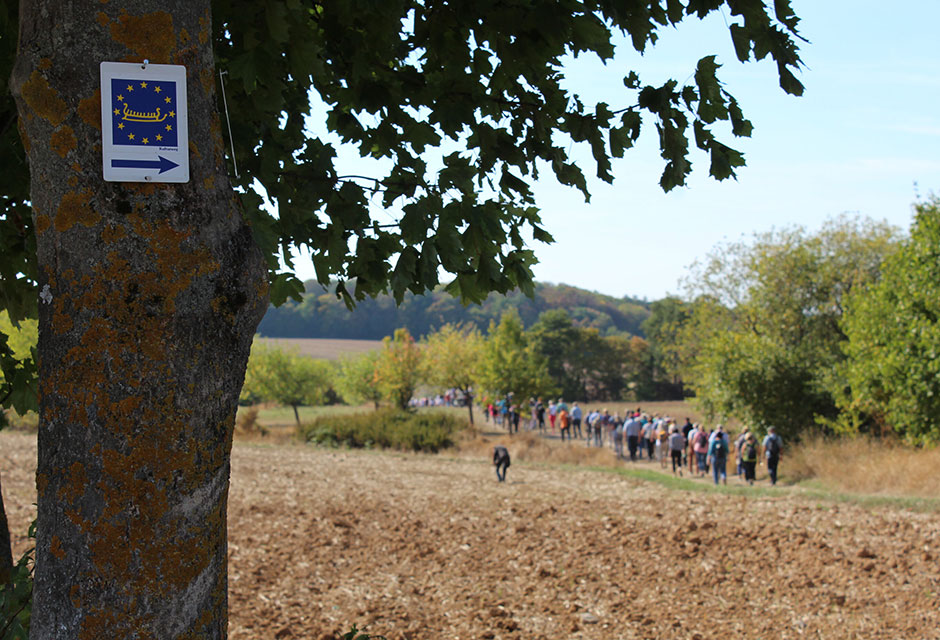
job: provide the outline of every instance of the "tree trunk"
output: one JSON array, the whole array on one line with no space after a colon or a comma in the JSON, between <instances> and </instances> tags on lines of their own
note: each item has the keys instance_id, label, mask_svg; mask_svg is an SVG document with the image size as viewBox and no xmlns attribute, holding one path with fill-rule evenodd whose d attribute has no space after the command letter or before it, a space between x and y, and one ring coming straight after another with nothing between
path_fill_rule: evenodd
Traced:
<instances>
[{"instance_id":1,"label":"tree trunk","mask_svg":"<svg viewBox=\"0 0 940 640\"><path fill-rule=\"evenodd\" d=\"M223 145L216 108L209 0L126 0L97 3L75 0L31 0L21 3L20 38L11 85L18 106L22 138L28 154L40 276L38 526L32 638L218 639L227 637L226 512L233 424L252 336L266 306L265 265L241 214L224 169ZM184 184L116 183L102 180L99 62L104 61L185 64L187 68L190 181Z\"/></svg>"},{"instance_id":2,"label":"tree trunk","mask_svg":"<svg viewBox=\"0 0 940 640\"><path fill-rule=\"evenodd\" d=\"M469 414L469 421L470 425L474 425L473 410L473 396L472 391L468 390L464 390L464 396L467 403Z\"/></svg>"},{"instance_id":3,"label":"tree trunk","mask_svg":"<svg viewBox=\"0 0 940 640\"><path fill-rule=\"evenodd\" d=\"M296 405L291 405L292 408L295 415L295 418L298 429L301 425L300 419L299 417L298 406Z\"/></svg>"},{"instance_id":4,"label":"tree trunk","mask_svg":"<svg viewBox=\"0 0 940 640\"><path fill-rule=\"evenodd\" d=\"M0 482L0 592L9 584L12 575L13 563L11 540L2 494L2 482Z\"/></svg>"}]
</instances>

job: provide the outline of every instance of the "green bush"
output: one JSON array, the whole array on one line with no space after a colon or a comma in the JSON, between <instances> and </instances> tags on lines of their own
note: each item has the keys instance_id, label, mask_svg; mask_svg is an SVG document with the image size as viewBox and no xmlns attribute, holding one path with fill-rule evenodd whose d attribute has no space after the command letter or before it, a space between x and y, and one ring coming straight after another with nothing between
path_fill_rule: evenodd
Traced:
<instances>
[{"instance_id":1,"label":"green bush","mask_svg":"<svg viewBox=\"0 0 940 640\"><path fill-rule=\"evenodd\" d=\"M466 426L466 421L455 417L445 412L410 412L388 409L380 411L343 415L327 415L303 425L300 431L301 437L304 441L329 446L344 446L354 448L386 448L415 451L436 452L453 444L453 435Z\"/></svg>"}]
</instances>

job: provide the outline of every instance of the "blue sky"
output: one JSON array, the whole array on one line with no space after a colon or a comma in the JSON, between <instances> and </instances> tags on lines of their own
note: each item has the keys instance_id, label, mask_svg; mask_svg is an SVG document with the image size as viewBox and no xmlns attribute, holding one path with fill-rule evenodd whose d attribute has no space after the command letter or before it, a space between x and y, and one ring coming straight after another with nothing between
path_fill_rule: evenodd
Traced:
<instances>
[{"instance_id":1,"label":"blue sky","mask_svg":"<svg viewBox=\"0 0 940 640\"><path fill-rule=\"evenodd\" d=\"M532 244L541 263L534 268L537 280L575 285L619 297L627 295L653 300L681 290L680 281L690 265L720 244L774 228L799 225L815 231L826 219L846 213L887 221L906 230L911 222L913 202L940 188L940 58L936 29L940 21L940 0L905 0L889 5L879 0L793 0L794 11L802 18L800 33L811 42L802 44L804 96L796 99L779 89L775 65L770 61L739 63L734 54L725 15L714 15L704 22L692 19L675 29L662 30L658 44L641 57L628 46L618 47L618 57L606 66L591 60L576 60L565 66L570 88L589 102L606 101L615 109L628 104L620 80L631 69L636 69L645 83L658 84L670 78L689 80L700 57L716 53L722 79L755 127L750 139L719 138L746 153L747 166L738 171L738 179L718 183L708 177L707 157L693 152L694 171L687 185L664 195L658 185L662 165L653 124L644 129L639 145L614 164L614 185L592 180L590 204L577 191L561 187L547 177L535 187L546 228L557 240L553 245ZM588 149L572 148L588 177L595 171ZM299 260L299 277L313 277L308 260Z\"/></svg>"},{"instance_id":2,"label":"blue sky","mask_svg":"<svg viewBox=\"0 0 940 640\"><path fill-rule=\"evenodd\" d=\"M768 62L741 64L736 59L722 16L663 32L655 51L621 62L666 77L687 78L699 56L715 53L723 66L719 73L755 127L751 138L733 140L748 160L735 181L716 182L707 176L707 158L693 155L695 170L688 186L663 195L657 184L661 169L654 131L641 146L615 165L613 186L594 181L590 205L576 193L543 183L538 192L543 218L557 243L535 249L541 261L534 271L538 280L567 283L618 296L628 295L656 299L670 293L681 293L680 281L690 264L724 241L794 224L815 230L827 219L845 212L884 220L907 230L912 218L912 202L940 188L940 46L935 33L940 20L940 0L909 0L891 5L871 0L793 1L801 20L801 34L811 42L802 46L804 97L794 98L779 90L774 66ZM611 85L599 65L585 65L574 70L585 92Z\"/></svg>"}]
</instances>

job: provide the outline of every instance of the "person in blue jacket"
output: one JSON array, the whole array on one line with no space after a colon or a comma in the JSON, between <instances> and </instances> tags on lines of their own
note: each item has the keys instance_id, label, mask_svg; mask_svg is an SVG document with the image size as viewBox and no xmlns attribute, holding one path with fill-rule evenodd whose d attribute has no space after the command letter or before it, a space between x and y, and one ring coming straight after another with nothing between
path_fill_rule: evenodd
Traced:
<instances>
[{"instance_id":1,"label":"person in blue jacket","mask_svg":"<svg viewBox=\"0 0 940 640\"><path fill-rule=\"evenodd\" d=\"M715 485L719 484L719 477L723 484L727 484L726 467L729 449L727 434L723 431L723 427L719 425L709 445L707 455L711 461Z\"/></svg>"}]
</instances>

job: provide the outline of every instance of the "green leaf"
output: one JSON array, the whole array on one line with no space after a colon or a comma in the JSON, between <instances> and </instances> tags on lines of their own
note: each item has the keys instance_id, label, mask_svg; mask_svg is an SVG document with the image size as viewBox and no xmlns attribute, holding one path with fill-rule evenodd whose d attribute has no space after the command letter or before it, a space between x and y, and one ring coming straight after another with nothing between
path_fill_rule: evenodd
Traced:
<instances>
[{"instance_id":1,"label":"green leaf","mask_svg":"<svg viewBox=\"0 0 940 640\"><path fill-rule=\"evenodd\" d=\"M269 295L271 304L276 307L285 303L288 299L292 299L297 302L301 302L303 298L304 288L303 282L301 281L292 274L286 273L273 274L270 280L270 284Z\"/></svg>"},{"instance_id":2,"label":"green leaf","mask_svg":"<svg viewBox=\"0 0 940 640\"><path fill-rule=\"evenodd\" d=\"M803 85L792 73L783 63L777 65L780 79L780 87L789 94L797 96L802 96L804 89Z\"/></svg>"},{"instance_id":3,"label":"green leaf","mask_svg":"<svg viewBox=\"0 0 940 640\"><path fill-rule=\"evenodd\" d=\"M730 32L736 55L740 62L747 62L750 57L752 43L747 31L744 27L735 24L730 26Z\"/></svg>"}]
</instances>

